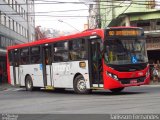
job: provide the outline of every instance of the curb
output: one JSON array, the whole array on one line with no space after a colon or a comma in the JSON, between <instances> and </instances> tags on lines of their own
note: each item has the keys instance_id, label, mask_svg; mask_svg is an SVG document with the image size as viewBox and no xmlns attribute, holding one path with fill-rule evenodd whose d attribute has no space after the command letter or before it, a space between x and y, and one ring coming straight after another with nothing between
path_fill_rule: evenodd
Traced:
<instances>
[{"instance_id":1,"label":"curb","mask_svg":"<svg viewBox=\"0 0 160 120\"><path fill-rule=\"evenodd\" d=\"M0 91L1 91L5 90L9 88L13 88L14 86L4 83L5 84L0 84Z\"/></svg>"},{"instance_id":2,"label":"curb","mask_svg":"<svg viewBox=\"0 0 160 120\"><path fill-rule=\"evenodd\" d=\"M150 84L152 85L140 85L143 87L160 87L160 84L157 85L153 84L155 85Z\"/></svg>"}]
</instances>

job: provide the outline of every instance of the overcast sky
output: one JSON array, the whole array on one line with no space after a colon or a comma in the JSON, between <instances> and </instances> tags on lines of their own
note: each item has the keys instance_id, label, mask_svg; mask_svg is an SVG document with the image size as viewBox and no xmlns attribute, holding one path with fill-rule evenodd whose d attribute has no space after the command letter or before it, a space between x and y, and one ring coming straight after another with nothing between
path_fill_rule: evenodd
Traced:
<instances>
[{"instance_id":1,"label":"overcast sky","mask_svg":"<svg viewBox=\"0 0 160 120\"><path fill-rule=\"evenodd\" d=\"M88 6L84 4L70 4L66 3L68 4L35 4L35 8L36 16L35 20L36 22L36 26L40 26L39 25L44 28L51 28L64 31L76 31L75 28L79 30L79 31L83 31L84 29L84 24L88 23L87 22L87 17L73 17L75 18L69 17L54 17L55 16L88 16ZM55 0L54 1L63 2L79 2L79 0ZM65 12L61 12L43 13L36 13L39 12L49 12L51 11L67 11ZM79 11L74 11L66 12L69 10L81 10ZM49 15L47 16L38 16L36 15ZM60 22L57 20L60 20L64 22ZM45 0L48 1L53 1L53 0ZM34 3L39 3L38 1ZM50 16L54 16L52 17ZM84 10L85 9L87 10ZM74 27L71 27L72 26Z\"/></svg>"},{"instance_id":2,"label":"overcast sky","mask_svg":"<svg viewBox=\"0 0 160 120\"><path fill-rule=\"evenodd\" d=\"M87 24L87 17L54 17L57 16L88 16L88 11L89 7L86 5L85 4L35 4L36 19L36 26L40 26L43 28L51 28L56 29L62 31L78 31L74 29L76 28L80 31L83 31L84 29L84 24ZM60 2L87 2L87 3L90 1L90 2L93 0L36 0L34 0L38 2L34 2L36 3L40 3L37 1L45 1L45 3L48 1L48 2L52 1L51 2L55 1ZM156 0L158 5L156 8L160 8L160 0ZM49 12L51 13L43 13L39 14L36 12ZM51 11L67 11L65 12L50 12ZM69 10L80 10L78 11L74 11L66 12ZM47 16L36 16L38 15L49 15ZM58 20L62 21L64 22L59 22Z\"/></svg>"}]
</instances>

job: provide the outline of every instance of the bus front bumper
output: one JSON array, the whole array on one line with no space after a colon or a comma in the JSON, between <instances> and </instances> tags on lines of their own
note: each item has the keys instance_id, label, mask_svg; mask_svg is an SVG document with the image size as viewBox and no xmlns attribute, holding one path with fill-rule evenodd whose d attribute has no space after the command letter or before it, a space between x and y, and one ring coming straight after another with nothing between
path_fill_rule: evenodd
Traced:
<instances>
[{"instance_id":1,"label":"bus front bumper","mask_svg":"<svg viewBox=\"0 0 160 120\"><path fill-rule=\"evenodd\" d=\"M107 75L104 77L107 79L104 79L104 89L110 89L119 88L133 86L137 86L149 84L150 80L150 75L141 77L139 78L123 79L116 80L111 77Z\"/></svg>"}]
</instances>

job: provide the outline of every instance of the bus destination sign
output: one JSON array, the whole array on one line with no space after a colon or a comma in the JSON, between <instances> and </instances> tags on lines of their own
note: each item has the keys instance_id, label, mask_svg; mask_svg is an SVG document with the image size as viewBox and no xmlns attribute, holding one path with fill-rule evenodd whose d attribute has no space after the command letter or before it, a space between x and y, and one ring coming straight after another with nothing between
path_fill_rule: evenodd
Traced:
<instances>
[{"instance_id":1,"label":"bus destination sign","mask_svg":"<svg viewBox=\"0 0 160 120\"><path fill-rule=\"evenodd\" d=\"M114 30L110 30L108 33L109 36L141 36L142 35L142 31L137 29L123 29L119 30L118 28L118 30L116 29Z\"/></svg>"}]
</instances>

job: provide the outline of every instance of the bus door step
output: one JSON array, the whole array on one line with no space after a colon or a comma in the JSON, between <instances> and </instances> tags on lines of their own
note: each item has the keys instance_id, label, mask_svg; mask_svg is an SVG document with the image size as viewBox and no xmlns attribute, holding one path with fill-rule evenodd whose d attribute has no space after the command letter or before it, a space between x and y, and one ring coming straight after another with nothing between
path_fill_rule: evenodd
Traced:
<instances>
[{"instance_id":1,"label":"bus door step","mask_svg":"<svg viewBox=\"0 0 160 120\"><path fill-rule=\"evenodd\" d=\"M99 88L103 88L104 85L102 84L93 84L93 87Z\"/></svg>"},{"instance_id":2,"label":"bus door step","mask_svg":"<svg viewBox=\"0 0 160 120\"><path fill-rule=\"evenodd\" d=\"M45 89L48 90L53 90L56 89L52 86L45 86Z\"/></svg>"}]
</instances>

